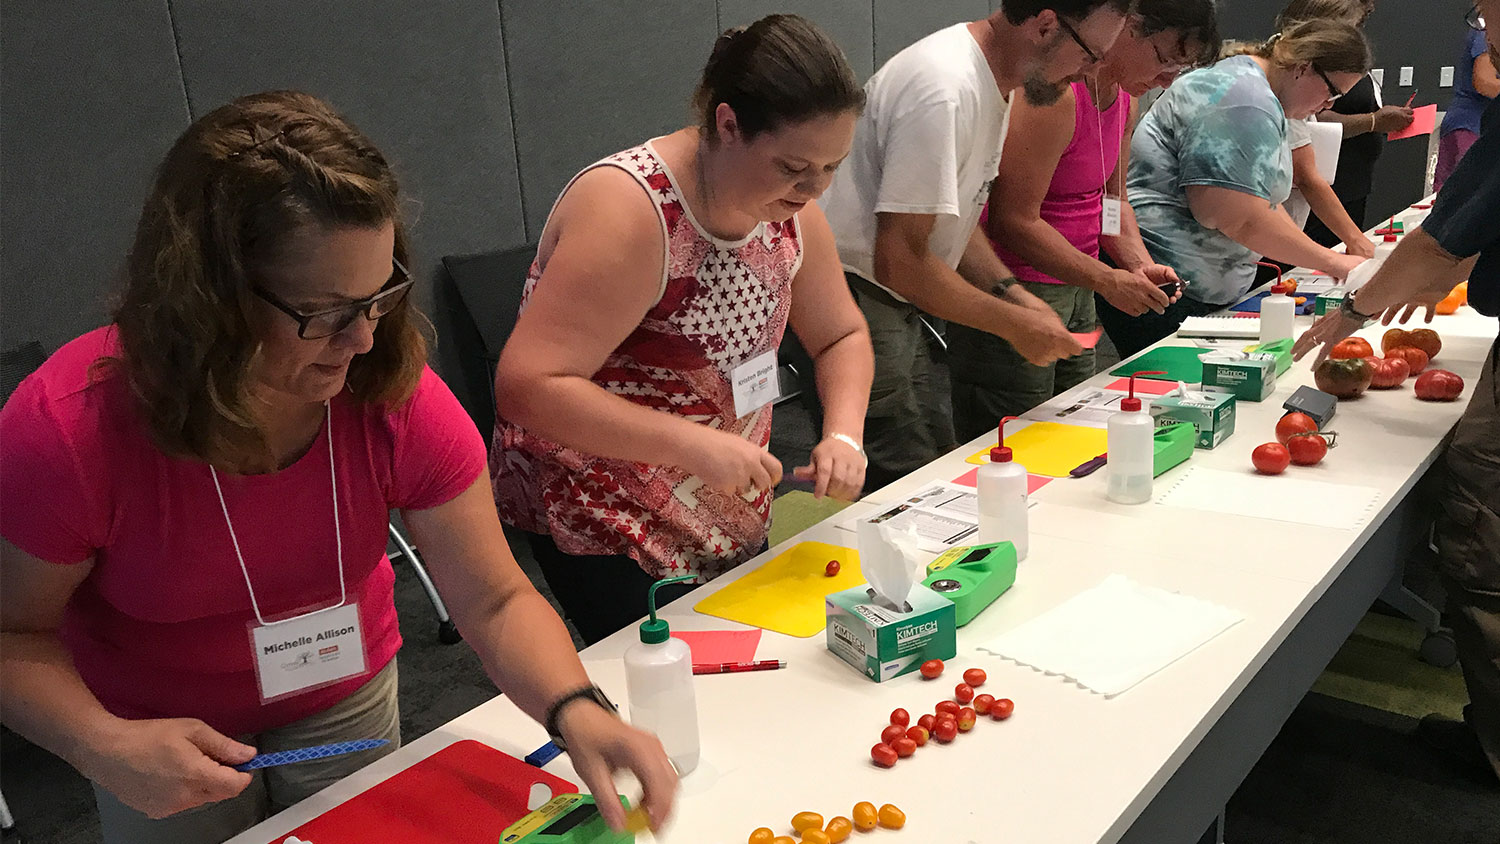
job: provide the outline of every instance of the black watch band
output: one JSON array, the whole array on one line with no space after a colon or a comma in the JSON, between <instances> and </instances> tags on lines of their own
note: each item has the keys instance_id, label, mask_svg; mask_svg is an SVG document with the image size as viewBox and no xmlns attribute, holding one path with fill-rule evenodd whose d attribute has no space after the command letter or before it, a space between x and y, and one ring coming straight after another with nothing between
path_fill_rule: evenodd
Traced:
<instances>
[{"instance_id":1,"label":"black watch band","mask_svg":"<svg viewBox=\"0 0 1500 844\"><path fill-rule=\"evenodd\" d=\"M618 709L598 687L590 685L568 692L548 707L544 722L545 729L553 742L561 750L567 749L558 724L562 711L570 704L581 699L592 701L612 714L618 714Z\"/></svg>"},{"instance_id":2,"label":"black watch band","mask_svg":"<svg viewBox=\"0 0 1500 844\"><path fill-rule=\"evenodd\" d=\"M1375 314L1365 314L1357 310L1355 300L1356 291L1347 293L1340 304L1340 311L1349 318L1363 322L1367 322L1375 318Z\"/></svg>"}]
</instances>

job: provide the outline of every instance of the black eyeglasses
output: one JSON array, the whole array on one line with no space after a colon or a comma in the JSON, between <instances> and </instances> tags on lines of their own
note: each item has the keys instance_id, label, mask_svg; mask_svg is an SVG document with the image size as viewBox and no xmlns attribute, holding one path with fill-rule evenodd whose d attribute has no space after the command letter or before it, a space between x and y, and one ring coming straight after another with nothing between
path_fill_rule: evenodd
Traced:
<instances>
[{"instance_id":1,"label":"black eyeglasses","mask_svg":"<svg viewBox=\"0 0 1500 844\"><path fill-rule=\"evenodd\" d=\"M1470 29L1478 31L1486 31L1486 27L1485 20L1477 5L1470 9L1465 18L1466 23Z\"/></svg>"},{"instance_id":2,"label":"black eyeglasses","mask_svg":"<svg viewBox=\"0 0 1500 844\"><path fill-rule=\"evenodd\" d=\"M1310 66L1315 71L1325 84L1327 88L1329 96L1327 101L1331 103L1336 101L1345 95L1346 91L1340 91L1333 83L1327 74L1320 68L1314 64Z\"/></svg>"},{"instance_id":3,"label":"black eyeglasses","mask_svg":"<svg viewBox=\"0 0 1500 844\"><path fill-rule=\"evenodd\" d=\"M323 339L342 332L362 315L369 320L375 321L389 314L404 301L414 282L406 268L393 257L393 276L382 289L373 296L314 313L302 313L258 285L252 285L252 291L262 299L297 321L299 325L298 337L308 340Z\"/></svg>"},{"instance_id":4,"label":"black eyeglasses","mask_svg":"<svg viewBox=\"0 0 1500 844\"><path fill-rule=\"evenodd\" d=\"M1056 19L1058 19L1059 24L1069 35L1086 55L1089 59L1090 64L1097 64L1102 60L1100 55L1093 50L1081 37L1075 28L1065 19L1060 16Z\"/></svg>"}]
</instances>

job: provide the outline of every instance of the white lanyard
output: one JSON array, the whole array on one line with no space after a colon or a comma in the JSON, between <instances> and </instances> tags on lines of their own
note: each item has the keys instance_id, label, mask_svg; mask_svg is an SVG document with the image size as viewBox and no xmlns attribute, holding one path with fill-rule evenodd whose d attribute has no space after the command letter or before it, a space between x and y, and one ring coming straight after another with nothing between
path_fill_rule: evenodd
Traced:
<instances>
[{"instance_id":1,"label":"white lanyard","mask_svg":"<svg viewBox=\"0 0 1500 844\"><path fill-rule=\"evenodd\" d=\"M1093 110L1096 116L1096 125L1100 152L1101 180L1103 184L1103 191L1106 199L1111 195L1108 189L1109 185L1109 172L1105 164L1103 136L1103 113L1099 108L1097 93L1094 89L1095 80L1088 78L1085 83L1092 101ZM1118 180L1118 190L1113 196L1123 199L1123 188L1124 174L1120 173ZM1116 100L1120 97L1117 91Z\"/></svg>"},{"instance_id":2,"label":"white lanyard","mask_svg":"<svg viewBox=\"0 0 1500 844\"><path fill-rule=\"evenodd\" d=\"M267 622L261 612L227 507L220 483L215 469L210 465L210 471L230 536L251 600L257 619L263 627L282 624L341 607L346 603L347 597L342 558L342 546L338 507L336 473L334 465L334 453L330 403L325 401L325 425L327 429L328 448L332 489L333 511L340 589L340 600L338 604L301 615L272 622Z\"/></svg>"}]
</instances>

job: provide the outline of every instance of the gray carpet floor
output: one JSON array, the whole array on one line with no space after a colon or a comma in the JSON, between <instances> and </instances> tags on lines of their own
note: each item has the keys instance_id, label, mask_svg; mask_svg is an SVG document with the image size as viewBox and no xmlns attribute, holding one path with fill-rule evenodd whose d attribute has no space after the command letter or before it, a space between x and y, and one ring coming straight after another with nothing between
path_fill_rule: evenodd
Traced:
<instances>
[{"instance_id":1,"label":"gray carpet floor","mask_svg":"<svg viewBox=\"0 0 1500 844\"><path fill-rule=\"evenodd\" d=\"M1500 844L1500 788L1474 783L1433 756L1412 735L1414 720L1310 693L1227 807L1226 841L1239 844ZM409 566L397 564L396 602L406 643L401 653L400 693L404 736L409 740L427 733L496 694L468 646L439 644L434 614ZM64 763L7 730L0 730L0 786L17 819L20 839L38 844L81 844L98 841L97 821L88 784ZM788 467L802 464L815 439L806 414L793 402L777 408L772 450ZM523 567L546 592L524 542L511 542ZM1105 346L1100 368L1117 360Z\"/></svg>"}]
</instances>

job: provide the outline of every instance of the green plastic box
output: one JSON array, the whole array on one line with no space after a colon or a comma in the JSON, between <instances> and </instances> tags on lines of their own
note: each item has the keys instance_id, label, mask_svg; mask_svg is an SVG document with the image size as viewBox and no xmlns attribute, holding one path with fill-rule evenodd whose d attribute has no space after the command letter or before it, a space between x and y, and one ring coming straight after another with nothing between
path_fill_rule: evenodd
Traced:
<instances>
[{"instance_id":1,"label":"green plastic box","mask_svg":"<svg viewBox=\"0 0 1500 844\"><path fill-rule=\"evenodd\" d=\"M1190 423L1169 422L1156 429L1154 439L1153 474L1156 478L1190 458L1195 446L1197 432Z\"/></svg>"}]
</instances>

